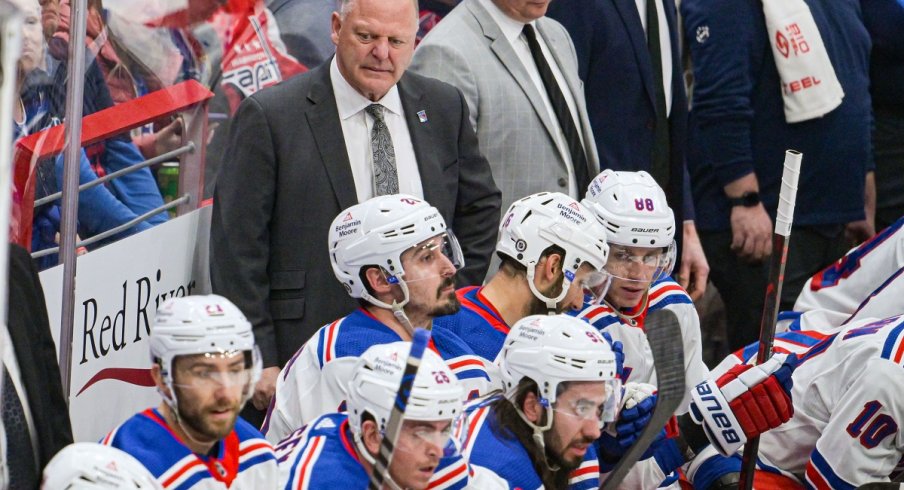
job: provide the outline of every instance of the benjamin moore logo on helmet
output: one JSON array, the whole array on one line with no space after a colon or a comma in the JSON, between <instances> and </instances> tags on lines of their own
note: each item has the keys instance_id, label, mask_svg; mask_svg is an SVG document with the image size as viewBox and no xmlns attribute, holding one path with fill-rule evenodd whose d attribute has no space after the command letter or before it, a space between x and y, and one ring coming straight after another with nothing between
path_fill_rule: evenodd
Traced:
<instances>
[{"instance_id":1,"label":"benjamin moore logo on helmet","mask_svg":"<svg viewBox=\"0 0 904 490\"><path fill-rule=\"evenodd\" d=\"M559 210L561 216L574 223L580 225L586 223L586 219L580 211L577 202L573 202L567 206L557 202L557 207Z\"/></svg>"},{"instance_id":2,"label":"benjamin moore logo on helmet","mask_svg":"<svg viewBox=\"0 0 904 490\"><path fill-rule=\"evenodd\" d=\"M350 212L346 217L343 224L335 226L335 232L339 233L339 237L342 237L354 234L358 232L358 228L362 223L360 219L355 219L351 221L347 220L351 218Z\"/></svg>"},{"instance_id":3,"label":"benjamin moore logo on helmet","mask_svg":"<svg viewBox=\"0 0 904 490\"><path fill-rule=\"evenodd\" d=\"M421 201L411 198L406 198L408 197L404 198L401 198L400 201L407 204L412 205L418 204Z\"/></svg>"}]
</instances>

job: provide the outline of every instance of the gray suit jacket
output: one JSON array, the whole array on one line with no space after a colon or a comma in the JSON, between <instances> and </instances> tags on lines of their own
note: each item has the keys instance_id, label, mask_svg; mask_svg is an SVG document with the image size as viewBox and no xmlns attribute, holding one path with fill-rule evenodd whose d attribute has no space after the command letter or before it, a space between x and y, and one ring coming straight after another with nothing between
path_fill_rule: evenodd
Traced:
<instances>
[{"instance_id":1,"label":"gray suit jacket","mask_svg":"<svg viewBox=\"0 0 904 490\"><path fill-rule=\"evenodd\" d=\"M328 61L315 69L257 93L242 102L233 120L228 146L215 190L210 247L212 289L233 301L251 321L266 366L283 365L321 325L347 314L356 305L333 275L328 256L328 232L331 222L342 210L357 203L355 187L331 84ZM458 278L462 284L480 284L484 278L495 242L501 198L486 160L480 155L462 95L454 88L438 81L405 73L398 86L417 161L426 200L436 207L457 235L465 253L466 267ZM425 110L428 120L420 123L417 111Z\"/></svg>"},{"instance_id":2,"label":"gray suit jacket","mask_svg":"<svg viewBox=\"0 0 904 490\"><path fill-rule=\"evenodd\" d=\"M472 126L476 128L481 151L490 163L496 183L502 191L504 211L514 200L541 191L557 191L567 193L567 168L555 144L553 121L527 71L493 19L483 6L475 0L465 0L438 24L424 39L416 50L410 70L448 82L461 90L468 102ZM588 117L573 44L566 30L556 21L543 17L535 24L564 76L576 102L586 154L591 167L590 178L599 172L599 161ZM577 189L581 195L571 197L582 197L586 189Z\"/></svg>"}]
</instances>

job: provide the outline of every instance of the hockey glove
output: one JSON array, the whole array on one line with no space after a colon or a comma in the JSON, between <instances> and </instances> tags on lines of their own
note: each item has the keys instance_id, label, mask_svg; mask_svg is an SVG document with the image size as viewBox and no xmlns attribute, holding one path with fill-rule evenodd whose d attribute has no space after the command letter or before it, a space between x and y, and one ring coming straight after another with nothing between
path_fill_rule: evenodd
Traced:
<instances>
[{"instance_id":1,"label":"hockey glove","mask_svg":"<svg viewBox=\"0 0 904 490\"><path fill-rule=\"evenodd\" d=\"M623 368L625 356L624 354L623 343L620 341L614 341L608 331L602 331L600 332L604 339L608 342L616 360L616 375L623 383L627 381L623 375Z\"/></svg>"},{"instance_id":2,"label":"hockey glove","mask_svg":"<svg viewBox=\"0 0 904 490\"><path fill-rule=\"evenodd\" d=\"M604 466L614 465L633 444L649 421L656 403L655 387L648 383L626 383L623 389L623 406L619 413L618 420L603 433L597 442L601 465L601 471L605 472ZM645 459L651 457L658 446L665 438L664 429L640 459Z\"/></svg>"},{"instance_id":3,"label":"hockey glove","mask_svg":"<svg viewBox=\"0 0 904 490\"><path fill-rule=\"evenodd\" d=\"M690 415L696 424L702 424L708 438L720 454L727 456L733 454L751 437L755 437L786 422L794 413L790 394L792 386L791 375L799 360L795 355L777 354L761 365L737 365L715 381L707 380L700 383L691 391Z\"/></svg>"}]
</instances>

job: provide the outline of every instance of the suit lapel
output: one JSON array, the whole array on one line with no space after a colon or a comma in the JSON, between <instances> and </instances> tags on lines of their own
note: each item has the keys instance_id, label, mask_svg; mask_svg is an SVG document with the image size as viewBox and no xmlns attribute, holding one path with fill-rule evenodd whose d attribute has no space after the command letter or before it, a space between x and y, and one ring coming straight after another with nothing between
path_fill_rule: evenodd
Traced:
<instances>
[{"instance_id":1,"label":"suit lapel","mask_svg":"<svg viewBox=\"0 0 904 490\"><path fill-rule=\"evenodd\" d=\"M421 183L439 183L442 176L441 163L435 150L439 145L431 142L435 135L432 131L434 125L430 123L428 115L432 112L423 93L410 77L404 75L398 83L398 87L404 115L409 130L412 146L414 151L420 177ZM433 191L444 188L440 185L422 185L425 200L436 206L435 202L441 201L440 196L433 195ZM420 119L418 111L423 111L428 119L422 123Z\"/></svg>"},{"instance_id":2,"label":"suit lapel","mask_svg":"<svg viewBox=\"0 0 904 490\"><path fill-rule=\"evenodd\" d=\"M329 62L322 64L318 69L317 80L312 86L307 96L309 100L313 105L312 109L305 113L323 164L338 202L340 209L345 209L357 203L357 196L340 121L337 107L330 80Z\"/></svg>"},{"instance_id":3,"label":"suit lapel","mask_svg":"<svg viewBox=\"0 0 904 490\"><path fill-rule=\"evenodd\" d=\"M516 81L522 90L546 129L551 139L555 142L555 127L541 96L524 66L512 47L488 12L476 1L472 1L465 4L482 28L485 36L492 41L490 47L501 63L509 72Z\"/></svg>"},{"instance_id":4,"label":"suit lapel","mask_svg":"<svg viewBox=\"0 0 904 490\"><path fill-rule=\"evenodd\" d=\"M653 84L652 63L650 57L645 34L635 0L611 0L614 4L619 14L627 32L631 42L643 82L645 88L652 106L655 107L655 95Z\"/></svg>"}]
</instances>

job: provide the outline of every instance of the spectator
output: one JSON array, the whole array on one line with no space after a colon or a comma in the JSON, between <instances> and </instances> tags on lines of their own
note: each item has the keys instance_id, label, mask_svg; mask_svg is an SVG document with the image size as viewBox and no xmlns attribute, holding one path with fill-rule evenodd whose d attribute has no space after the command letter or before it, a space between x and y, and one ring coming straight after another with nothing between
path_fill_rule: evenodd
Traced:
<instances>
[{"instance_id":1,"label":"spectator","mask_svg":"<svg viewBox=\"0 0 904 490\"><path fill-rule=\"evenodd\" d=\"M761 318L771 244L785 150L791 148L804 153L780 308L790 310L808 277L846 252L845 229L863 239L874 234L864 212L871 180L870 125L870 105L868 67L870 43L857 0L805 0L844 94L839 106L819 118L786 123L781 81L772 51L762 2L751 0L684 0L681 5L686 44L690 49L695 85L689 124L688 166L696 208L696 222L706 254L712 265L711 277L727 306L729 347L737 349L756 339ZM816 46L816 38L805 39Z\"/></svg>"},{"instance_id":2,"label":"spectator","mask_svg":"<svg viewBox=\"0 0 904 490\"><path fill-rule=\"evenodd\" d=\"M345 314L356 305L330 275L327 239L331 221L340 211L375 195L405 193L430 201L458 236L466 262L460 281L464 284L479 284L484 279L495 237L500 201L488 164L480 154L463 97L453 87L405 71L411 59L417 27L417 13L413 0L343 0L340 11L332 15L332 39L338 50L333 60L276 86L259 91L243 101L233 119L226 155L217 181L211 231L210 258L213 290L231 299L249 316L263 355L265 370L252 402L260 410L270 403L278 370L322 324Z\"/></svg>"},{"instance_id":3,"label":"spectator","mask_svg":"<svg viewBox=\"0 0 904 490\"><path fill-rule=\"evenodd\" d=\"M542 191L558 191L578 199L599 169L596 148L588 119L573 45L564 28L554 20L544 17L549 0L530 2L526 0L465 0L424 38L415 54L412 70L450 83L462 91L468 103L471 124L476 129L481 150L489 161L496 181L502 191L502 203L505 208L517 199Z\"/></svg>"},{"instance_id":4,"label":"spectator","mask_svg":"<svg viewBox=\"0 0 904 490\"><path fill-rule=\"evenodd\" d=\"M871 35L873 46L870 61L870 76L874 118L873 145L875 154L876 190L876 229L880 230L888 226L904 215L904 91L904 27L904 3L896 0L861 0L865 24Z\"/></svg>"},{"instance_id":5,"label":"spectator","mask_svg":"<svg viewBox=\"0 0 904 490\"><path fill-rule=\"evenodd\" d=\"M332 12L336 11L341 0L267 0L267 5L277 22L282 40L286 47L288 53L306 67L313 67L318 66L332 57L335 52L335 45L331 42L330 19Z\"/></svg>"},{"instance_id":6,"label":"spectator","mask_svg":"<svg viewBox=\"0 0 904 490\"><path fill-rule=\"evenodd\" d=\"M43 129L61 120L63 110L61 90L45 70L60 70L61 64L56 60L47 56L41 30L41 8L37 1L23 1L27 13L23 31L23 51L19 65L19 101L15 113L15 139ZM99 186L83 191L80 196L78 214L80 236L88 238L134 219L137 215L161 205L162 199L148 170L144 169L135 174L115 180L107 186ZM58 201L36 208L33 219L32 250L35 251L55 246L60 224L60 203ZM98 155L105 168L112 172L143 159L127 141L114 138L106 142L105 150ZM37 166L37 198L60 191L63 169L63 156L59 155L50 162ZM83 150L79 160L80 185L98 179ZM166 220L166 216L163 212L123 233L134 233ZM39 260L42 269L56 264L56 255L51 255ZM101 93L92 91L105 88L97 84L89 86L86 95ZM53 15L43 16L45 32L52 21Z\"/></svg>"},{"instance_id":7,"label":"spectator","mask_svg":"<svg viewBox=\"0 0 904 490\"><path fill-rule=\"evenodd\" d=\"M550 4L549 15L563 24L571 36L577 53L579 73L584 83L589 118L595 135L601 169L650 172L666 193L669 205L674 210L677 223L683 223L683 233L676 234L680 265L675 268L676 278L695 301L702 297L706 287L709 268L693 222L694 213L685 161L685 150L687 131L687 102L683 80L675 6L671 1L556 0Z\"/></svg>"},{"instance_id":8,"label":"spectator","mask_svg":"<svg viewBox=\"0 0 904 490\"><path fill-rule=\"evenodd\" d=\"M462 0L419 0L419 27L417 35L418 44L436 24L452 10Z\"/></svg>"}]
</instances>

